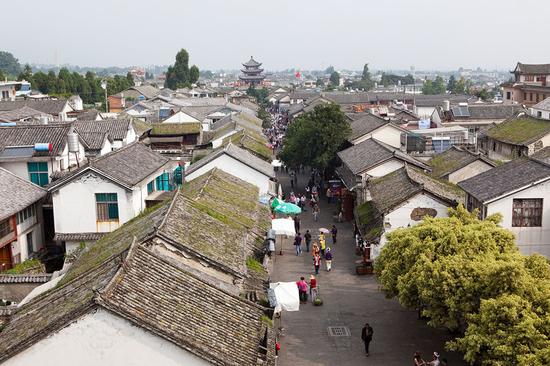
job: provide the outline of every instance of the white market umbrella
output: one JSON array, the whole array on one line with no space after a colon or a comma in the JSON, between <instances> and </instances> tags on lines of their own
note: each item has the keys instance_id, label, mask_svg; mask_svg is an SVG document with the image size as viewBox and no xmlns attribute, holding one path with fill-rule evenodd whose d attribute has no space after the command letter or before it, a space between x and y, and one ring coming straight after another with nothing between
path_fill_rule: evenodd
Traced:
<instances>
[{"instance_id":1,"label":"white market umbrella","mask_svg":"<svg viewBox=\"0 0 550 366\"><path fill-rule=\"evenodd\" d=\"M272 229L275 233L277 235L284 235L293 236L297 233L295 231L294 220L286 218L282 218L278 219L273 219L272 222Z\"/></svg>"},{"instance_id":2,"label":"white market umbrella","mask_svg":"<svg viewBox=\"0 0 550 366\"><path fill-rule=\"evenodd\" d=\"M282 162L279 160L273 160L271 163L272 166L275 167L280 167L282 166Z\"/></svg>"},{"instance_id":3,"label":"white market umbrella","mask_svg":"<svg viewBox=\"0 0 550 366\"><path fill-rule=\"evenodd\" d=\"M282 193L282 188L281 184L279 184L278 189L278 198L281 199L282 199L283 191Z\"/></svg>"}]
</instances>

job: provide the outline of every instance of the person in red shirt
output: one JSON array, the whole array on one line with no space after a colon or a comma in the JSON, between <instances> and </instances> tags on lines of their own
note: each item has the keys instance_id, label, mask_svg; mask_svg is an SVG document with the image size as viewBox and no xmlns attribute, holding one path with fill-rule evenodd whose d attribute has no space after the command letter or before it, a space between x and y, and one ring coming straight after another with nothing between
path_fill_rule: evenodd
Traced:
<instances>
[{"instance_id":1,"label":"person in red shirt","mask_svg":"<svg viewBox=\"0 0 550 366\"><path fill-rule=\"evenodd\" d=\"M314 275L311 275L310 277L310 281L309 285L310 291L311 301L314 302L317 297L317 281Z\"/></svg>"},{"instance_id":2,"label":"person in red shirt","mask_svg":"<svg viewBox=\"0 0 550 366\"><path fill-rule=\"evenodd\" d=\"M321 256L319 254L315 254L313 258L314 266L315 270L315 274L318 274L321 262Z\"/></svg>"}]
</instances>

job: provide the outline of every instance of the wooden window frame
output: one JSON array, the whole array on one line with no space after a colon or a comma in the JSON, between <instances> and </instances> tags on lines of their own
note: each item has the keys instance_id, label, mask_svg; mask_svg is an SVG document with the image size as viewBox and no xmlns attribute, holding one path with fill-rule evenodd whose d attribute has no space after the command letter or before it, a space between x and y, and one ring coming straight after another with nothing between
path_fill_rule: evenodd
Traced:
<instances>
[{"instance_id":1,"label":"wooden window frame","mask_svg":"<svg viewBox=\"0 0 550 366\"><path fill-rule=\"evenodd\" d=\"M524 198L520 199L513 199L512 218L512 227L542 227L543 205L544 203L542 198Z\"/></svg>"}]
</instances>

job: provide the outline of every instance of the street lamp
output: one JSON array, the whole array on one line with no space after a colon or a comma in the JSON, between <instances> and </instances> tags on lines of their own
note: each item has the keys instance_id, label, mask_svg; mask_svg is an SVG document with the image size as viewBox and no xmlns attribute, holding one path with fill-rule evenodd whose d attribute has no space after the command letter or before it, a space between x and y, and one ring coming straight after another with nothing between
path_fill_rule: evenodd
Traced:
<instances>
[{"instance_id":1,"label":"street lamp","mask_svg":"<svg viewBox=\"0 0 550 366\"><path fill-rule=\"evenodd\" d=\"M106 80L102 80L101 83L101 88L104 89L105 95L105 112L109 112L108 106L107 91L107 82Z\"/></svg>"}]
</instances>

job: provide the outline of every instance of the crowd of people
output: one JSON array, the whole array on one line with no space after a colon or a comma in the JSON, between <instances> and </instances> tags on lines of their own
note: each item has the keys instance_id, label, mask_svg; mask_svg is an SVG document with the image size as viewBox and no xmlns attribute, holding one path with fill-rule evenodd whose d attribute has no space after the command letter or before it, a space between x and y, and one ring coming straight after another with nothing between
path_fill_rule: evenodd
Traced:
<instances>
[{"instance_id":1,"label":"crowd of people","mask_svg":"<svg viewBox=\"0 0 550 366\"><path fill-rule=\"evenodd\" d=\"M268 140L271 146L274 150L282 146L283 140L288 124L288 119L287 114L279 113L272 111L272 123L270 127L264 129L264 133Z\"/></svg>"}]
</instances>

